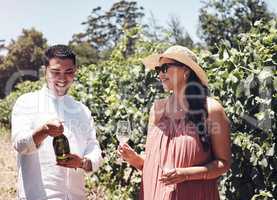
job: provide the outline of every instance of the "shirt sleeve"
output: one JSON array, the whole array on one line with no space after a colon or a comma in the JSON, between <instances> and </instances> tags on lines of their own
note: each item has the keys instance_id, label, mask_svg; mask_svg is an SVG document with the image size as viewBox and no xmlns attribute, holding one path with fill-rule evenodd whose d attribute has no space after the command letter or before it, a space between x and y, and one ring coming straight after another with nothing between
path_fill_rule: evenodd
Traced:
<instances>
[{"instance_id":1,"label":"shirt sleeve","mask_svg":"<svg viewBox=\"0 0 277 200\"><path fill-rule=\"evenodd\" d=\"M12 142L13 146L18 153L23 154L31 154L35 152L36 152L37 148L34 142L33 137L33 132L34 130L32 126L32 122L34 115L34 111L33 113L34 108L30 105L34 102L29 100L28 99L28 95L24 95L20 97L19 97L14 106L12 112L11 120L12 130Z\"/></svg>"},{"instance_id":2,"label":"shirt sleeve","mask_svg":"<svg viewBox=\"0 0 277 200\"><path fill-rule=\"evenodd\" d=\"M88 112L90 123L88 131L87 145L85 150L85 154L84 157L88 159L92 162L92 171L95 172L101 166L103 158L102 158L100 146L98 141L96 138L96 131L93 119L91 116L90 111L88 111Z\"/></svg>"}]
</instances>

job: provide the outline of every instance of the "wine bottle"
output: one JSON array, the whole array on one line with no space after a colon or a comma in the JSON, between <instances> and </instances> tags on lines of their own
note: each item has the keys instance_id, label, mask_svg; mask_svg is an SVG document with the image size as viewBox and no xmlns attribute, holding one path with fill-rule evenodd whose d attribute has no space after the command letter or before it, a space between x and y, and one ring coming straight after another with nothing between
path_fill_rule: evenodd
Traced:
<instances>
[{"instance_id":1,"label":"wine bottle","mask_svg":"<svg viewBox=\"0 0 277 200\"><path fill-rule=\"evenodd\" d=\"M53 142L54 151L56 156L56 159L59 160L64 160L68 159L68 155L70 152L70 148L69 143L67 137L64 134L54 137Z\"/></svg>"}]
</instances>

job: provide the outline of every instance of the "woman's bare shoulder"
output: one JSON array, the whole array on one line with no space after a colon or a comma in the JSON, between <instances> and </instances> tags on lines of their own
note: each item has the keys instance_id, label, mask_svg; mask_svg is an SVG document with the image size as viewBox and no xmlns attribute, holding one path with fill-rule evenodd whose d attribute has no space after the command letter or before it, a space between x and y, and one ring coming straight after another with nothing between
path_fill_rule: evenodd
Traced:
<instances>
[{"instance_id":1,"label":"woman's bare shoulder","mask_svg":"<svg viewBox=\"0 0 277 200\"><path fill-rule=\"evenodd\" d=\"M222 105L219 101L212 97L208 97L207 100L207 106L209 114L211 114L217 112L224 112L224 109Z\"/></svg>"},{"instance_id":2,"label":"woman's bare shoulder","mask_svg":"<svg viewBox=\"0 0 277 200\"><path fill-rule=\"evenodd\" d=\"M224 108L220 102L214 98L212 97L208 97L207 101L208 113L208 117L209 121L213 122L226 123L224 122L229 123L229 121L224 110Z\"/></svg>"}]
</instances>

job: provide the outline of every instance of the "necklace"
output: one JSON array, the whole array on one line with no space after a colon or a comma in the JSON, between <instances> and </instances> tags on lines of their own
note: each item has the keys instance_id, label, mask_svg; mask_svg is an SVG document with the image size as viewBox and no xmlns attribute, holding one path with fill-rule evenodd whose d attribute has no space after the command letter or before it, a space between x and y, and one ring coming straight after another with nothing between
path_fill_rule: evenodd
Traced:
<instances>
[{"instance_id":1,"label":"necklace","mask_svg":"<svg viewBox=\"0 0 277 200\"><path fill-rule=\"evenodd\" d=\"M184 101L182 101L180 102L182 103L178 103L181 101L178 101L179 97L175 97L177 96L174 94L172 94L171 98L172 96L172 99L171 103L172 109L176 112L187 111L187 106L186 106Z\"/></svg>"}]
</instances>

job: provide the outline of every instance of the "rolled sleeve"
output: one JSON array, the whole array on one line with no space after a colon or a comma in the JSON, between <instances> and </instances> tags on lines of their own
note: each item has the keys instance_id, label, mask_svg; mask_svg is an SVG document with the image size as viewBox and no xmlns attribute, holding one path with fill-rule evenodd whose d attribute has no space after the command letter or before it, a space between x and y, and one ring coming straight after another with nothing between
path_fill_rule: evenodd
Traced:
<instances>
[{"instance_id":1,"label":"rolled sleeve","mask_svg":"<svg viewBox=\"0 0 277 200\"><path fill-rule=\"evenodd\" d=\"M34 153L37 149L33 139L33 132L34 130L32 126L32 121L34 116L33 109L30 105L32 101L29 101L26 95L24 95L19 98L16 102L13 108L12 115L12 122L11 120L12 128L12 142L13 146L18 153L23 154L29 154Z\"/></svg>"},{"instance_id":2,"label":"rolled sleeve","mask_svg":"<svg viewBox=\"0 0 277 200\"><path fill-rule=\"evenodd\" d=\"M13 140L13 145L14 147L19 153L24 154L30 154L36 151L37 150L37 146L35 144L33 139L33 135L27 135L22 138L19 138L19 137Z\"/></svg>"},{"instance_id":3,"label":"rolled sleeve","mask_svg":"<svg viewBox=\"0 0 277 200\"><path fill-rule=\"evenodd\" d=\"M101 152L101 148L100 150L99 145L93 144L95 145L91 145L93 146L89 148L91 148L91 152L85 155L84 157L85 157L91 161L92 165L92 171L94 172L98 170L102 163L103 157L102 159Z\"/></svg>"},{"instance_id":4,"label":"rolled sleeve","mask_svg":"<svg viewBox=\"0 0 277 200\"><path fill-rule=\"evenodd\" d=\"M96 132L94 124L92 117L91 119L90 128L88 132L88 135L87 146L85 150L85 154L84 157L85 157L91 161L92 165L92 170L93 172L97 171L100 166L101 166L103 158L102 159L101 151L99 143L96 138Z\"/></svg>"}]
</instances>

